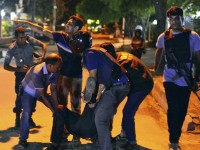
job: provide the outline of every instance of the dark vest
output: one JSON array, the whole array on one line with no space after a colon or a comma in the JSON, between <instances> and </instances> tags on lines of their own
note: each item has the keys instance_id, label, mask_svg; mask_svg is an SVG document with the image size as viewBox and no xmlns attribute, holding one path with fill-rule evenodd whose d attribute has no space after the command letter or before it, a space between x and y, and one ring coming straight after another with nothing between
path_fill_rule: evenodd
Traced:
<instances>
[{"instance_id":1,"label":"dark vest","mask_svg":"<svg viewBox=\"0 0 200 150\"><path fill-rule=\"evenodd\" d=\"M164 34L165 34L165 51L170 50L170 48L173 52L175 56L180 63L185 63L190 62L190 55L191 57L190 50L190 43L189 38L191 31L189 29L185 28L184 27L184 31L181 33L176 35L172 35L172 31L170 29L166 30ZM166 60L169 68L173 67L173 63L166 55Z\"/></svg>"}]
</instances>

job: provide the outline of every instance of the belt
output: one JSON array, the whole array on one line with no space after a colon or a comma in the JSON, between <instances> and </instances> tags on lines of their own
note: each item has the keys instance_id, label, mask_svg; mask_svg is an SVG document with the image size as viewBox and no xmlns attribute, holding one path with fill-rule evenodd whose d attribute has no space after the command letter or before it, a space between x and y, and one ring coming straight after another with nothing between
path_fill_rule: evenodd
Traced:
<instances>
[{"instance_id":1,"label":"belt","mask_svg":"<svg viewBox=\"0 0 200 150\"><path fill-rule=\"evenodd\" d=\"M123 86L129 84L129 82L116 82L118 83L114 83L113 82L112 87L119 86Z\"/></svg>"}]
</instances>

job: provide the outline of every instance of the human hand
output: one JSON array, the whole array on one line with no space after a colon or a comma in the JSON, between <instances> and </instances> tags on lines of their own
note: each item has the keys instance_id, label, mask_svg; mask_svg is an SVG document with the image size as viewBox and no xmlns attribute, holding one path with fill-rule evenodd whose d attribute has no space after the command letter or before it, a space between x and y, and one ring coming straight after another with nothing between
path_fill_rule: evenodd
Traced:
<instances>
[{"instance_id":1,"label":"human hand","mask_svg":"<svg viewBox=\"0 0 200 150\"><path fill-rule=\"evenodd\" d=\"M18 69L19 72L27 72L30 68L30 66L26 66L26 65Z\"/></svg>"},{"instance_id":2,"label":"human hand","mask_svg":"<svg viewBox=\"0 0 200 150\"><path fill-rule=\"evenodd\" d=\"M94 108L96 105L96 103L88 103L89 108Z\"/></svg>"}]
</instances>

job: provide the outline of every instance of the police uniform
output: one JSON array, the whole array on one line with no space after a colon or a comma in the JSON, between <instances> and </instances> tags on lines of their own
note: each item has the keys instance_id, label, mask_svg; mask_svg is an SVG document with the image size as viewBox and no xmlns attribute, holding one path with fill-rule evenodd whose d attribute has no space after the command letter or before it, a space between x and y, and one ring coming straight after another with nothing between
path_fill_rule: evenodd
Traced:
<instances>
[{"instance_id":1,"label":"police uniform","mask_svg":"<svg viewBox=\"0 0 200 150\"><path fill-rule=\"evenodd\" d=\"M16 41L11 44L8 49L4 62L4 64L10 64L13 57L15 60L16 66L19 68L21 68L25 66L29 66L29 67L34 65L33 58L33 51L35 50L33 46L42 46L37 42L33 42L35 41L31 40L31 36L27 42L26 40L26 45L23 47L19 47L16 42ZM16 94L17 94L19 90L19 86L26 73L27 72L17 72L16 70L15 75L15 90ZM15 106L12 111L18 114L22 111L21 100L20 96L16 96ZM35 105L33 108L33 111L35 111Z\"/></svg>"}]
</instances>

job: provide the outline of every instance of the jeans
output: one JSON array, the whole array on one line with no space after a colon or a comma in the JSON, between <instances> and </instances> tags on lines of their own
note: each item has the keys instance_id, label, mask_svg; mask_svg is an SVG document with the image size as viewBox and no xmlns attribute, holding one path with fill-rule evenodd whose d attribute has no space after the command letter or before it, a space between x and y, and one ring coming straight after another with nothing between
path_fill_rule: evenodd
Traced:
<instances>
[{"instance_id":1,"label":"jeans","mask_svg":"<svg viewBox=\"0 0 200 150\"><path fill-rule=\"evenodd\" d=\"M144 99L151 91L153 87L153 85L148 87L144 90L135 92L131 92L129 93L127 101L123 109L122 127L122 131L126 134L126 137L128 141L136 141L135 121L135 115L140 105Z\"/></svg>"},{"instance_id":2,"label":"jeans","mask_svg":"<svg viewBox=\"0 0 200 150\"><path fill-rule=\"evenodd\" d=\"M168 105L168 109L167 116L168 125L169 137L170 143L178 143L181 135L181 131L184 120L187 113L187 111L189 99L191 92L189 89L189 87L182 87L170 82L164 82L165 91Z\"/></svg>"},{"instance_id":3,"label":"jeans","mask_svg":"<svg viewBox=\"0 0 200 150\"><path fill-rule=\"evenodd\" d=\"M21 140L25 140L28 139L29 131L29 121L30 117L32 114L32 108L35 104L36 105L37 98L34 97L30 95L24 91L22 97L21 96L22 104L22 108L23 108L21 120L20 125L20 135L19 139ZM51 98L49 94L48 97L47 97L49 101L50 102L51 102Z\"/></svg>"},{"instance_id":4,"label":"jeans","mask_svg":"<svg viewBox=\"0 0 200 150\"><path fill-rule=\"evenodd\" d=\"M112 150L111 138L110 131L110 122L112 119L117 109L117 107L127 95L129 91L130 87L129 84L125 84L127 85L124 85L112 87L110 89L105 91L101 96L99 102L95 111L95 123L97 130L100 147L101 150Z\"/></svg>"}]
</instances>

